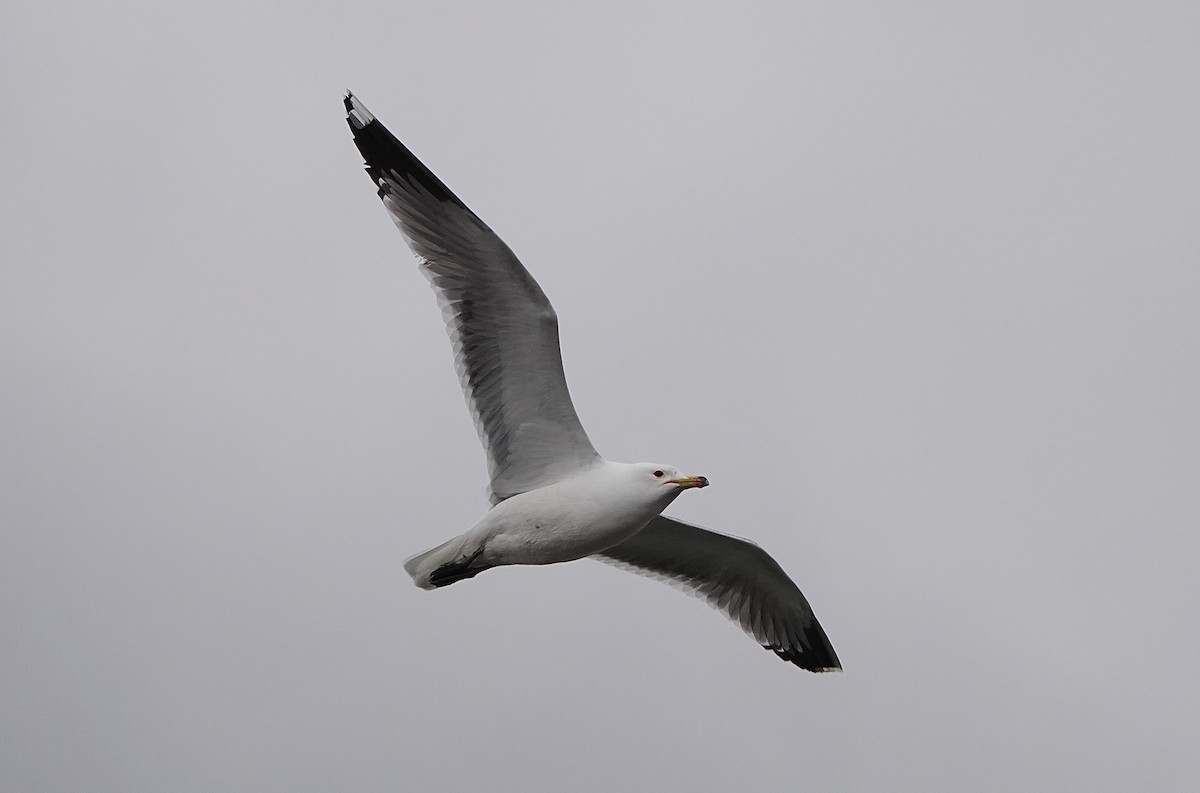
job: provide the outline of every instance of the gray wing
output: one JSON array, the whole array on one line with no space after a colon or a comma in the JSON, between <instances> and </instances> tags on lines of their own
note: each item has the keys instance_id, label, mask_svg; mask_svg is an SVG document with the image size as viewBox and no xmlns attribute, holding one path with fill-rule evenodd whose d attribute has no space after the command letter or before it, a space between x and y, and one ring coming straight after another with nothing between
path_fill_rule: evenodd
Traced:
<instances>
[{"instance_id":1,"label":"gray wing","mask_svg":"<svg viewBox=\"0 0 1200 793\"><path fill-rule=\"evenodd\" d=\"M813 672L840 670L842 665L804 596L774 559L754 543L703 529L663 516L657 516L637 535L593 557L600 560L681 585L727 615L763 646L793 664Z\"/></svg>"},{"instance_id":2,"label":"gray wing","mask_svg":"<svg viewBox=\"0 0 1200 793\"><path fill-rule=\"evenodd\" d=\"M557 317L547 297L513 252L350 93L345 100L347 119L369 175L390 215L421 262L420 266L436 292L453 346L456 366L478 433L487 453L493 504L513 495L565 478L599 459L575 412L562 371Z\"/></svg>"}]
</instances>

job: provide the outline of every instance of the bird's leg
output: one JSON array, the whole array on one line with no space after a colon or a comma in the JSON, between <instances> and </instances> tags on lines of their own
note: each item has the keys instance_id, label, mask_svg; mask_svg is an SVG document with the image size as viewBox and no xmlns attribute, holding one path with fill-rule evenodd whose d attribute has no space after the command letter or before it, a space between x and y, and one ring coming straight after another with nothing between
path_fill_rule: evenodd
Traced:
<instances>
[{"instance_id":1,"label":"bird's leg","mask_svg":"<svg viewBox=\"0 0 1200 793\"><path fill-rule=\"evenodd\" d=\"M471 564L482 554L484 548L480 547L474 553L462 560L449 562L434 570L429 577L430 584L436 587L446 586L461 580L473 577L487 568L486 567L470 568Z\"/></svg>"}]
</instances>

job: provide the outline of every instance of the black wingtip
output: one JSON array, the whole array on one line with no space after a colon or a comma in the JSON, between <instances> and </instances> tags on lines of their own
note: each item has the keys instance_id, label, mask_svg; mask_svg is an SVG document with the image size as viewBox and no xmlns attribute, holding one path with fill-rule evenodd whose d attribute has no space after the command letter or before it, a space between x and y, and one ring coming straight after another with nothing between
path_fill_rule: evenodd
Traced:
<instances>
[{"instance_id":1,"label":"black wingtip","mask_svg":"<svg viewBox=\"0 0 1200 793\"><path fill-rule=\"evenodd\" d=\"M377 187L381 176L417 184L436 199L467 209L466 205L456 196L382 124L373 115L352 92L348 91L343 101L347 115L346 120L352 132L354 141L366 164L368 173Z\"/></svg>"},{"instance_id":2,"label":"black wingtip","mask_svg":"<svg viewBox=\"0 0 1200 793\"><path fill-rule=\"evenodd\" d=\"M793 639L787 647L775 645L763 645L765 649L772 651L783 660L811 672L818 673L843 670L837 655L819 623L814 618L810 625L805 628L800 636Z\"/></svg>"},{"instance_id":3,"label":"black wingtip","mask_svg":"<svg viewBox=\"0 0 1200 793\"><path fill-rule=\"evenodd\" d=\"M790 648L783 648L764 645L764 649L770 650L783 660L813 673L836 672L842 672L842 666L831 648L820 649L816 648L798 652Z\"/></svg>"}]
</instances>

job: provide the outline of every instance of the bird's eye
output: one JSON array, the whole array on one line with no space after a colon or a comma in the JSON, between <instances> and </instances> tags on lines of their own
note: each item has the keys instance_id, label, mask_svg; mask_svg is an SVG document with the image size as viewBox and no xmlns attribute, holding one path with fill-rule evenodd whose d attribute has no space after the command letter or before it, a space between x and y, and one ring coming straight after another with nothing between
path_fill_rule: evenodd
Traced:
<instances>
[{"instance_id":1,"label":"bird's eye","mask_svg":"<svg viewBox=\"0 0 1200 793\"><path fill-rule=\"evenodd\" d=\"M655 477L660 478L665 475L663 470L656 470L652 473Z\"/></svg>"}]
</instances>

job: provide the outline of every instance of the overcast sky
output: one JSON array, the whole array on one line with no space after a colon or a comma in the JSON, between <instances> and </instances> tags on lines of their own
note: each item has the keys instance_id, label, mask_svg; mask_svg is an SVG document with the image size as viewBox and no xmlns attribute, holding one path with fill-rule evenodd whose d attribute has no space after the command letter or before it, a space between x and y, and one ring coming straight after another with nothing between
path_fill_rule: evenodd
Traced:
<instances>
[{"instance_id":1,"label":"overcast sky","mask_svg":"<svg viewBox=\"0 0 1200 793\"><path fill-rule=\"evenodd\" d=\"M0 781L10 791L809 790L835 791L1196 790L1200 585L1200 6L1194 3L606 3L325 3L18 3L6 6L0 49ZM485 510L485 463L461 396L435 300L362 172L340 105L348 87L513 247L557 306L574 404L600 452L615 460L668 462L714 483L677 500L672 515L759 541L807 592L846 669L817 677L780 662L703 604L661 584L592 562L498 570L433 594L412 587L401 561L471 526Z\"/></svg>"}]
</instances>

